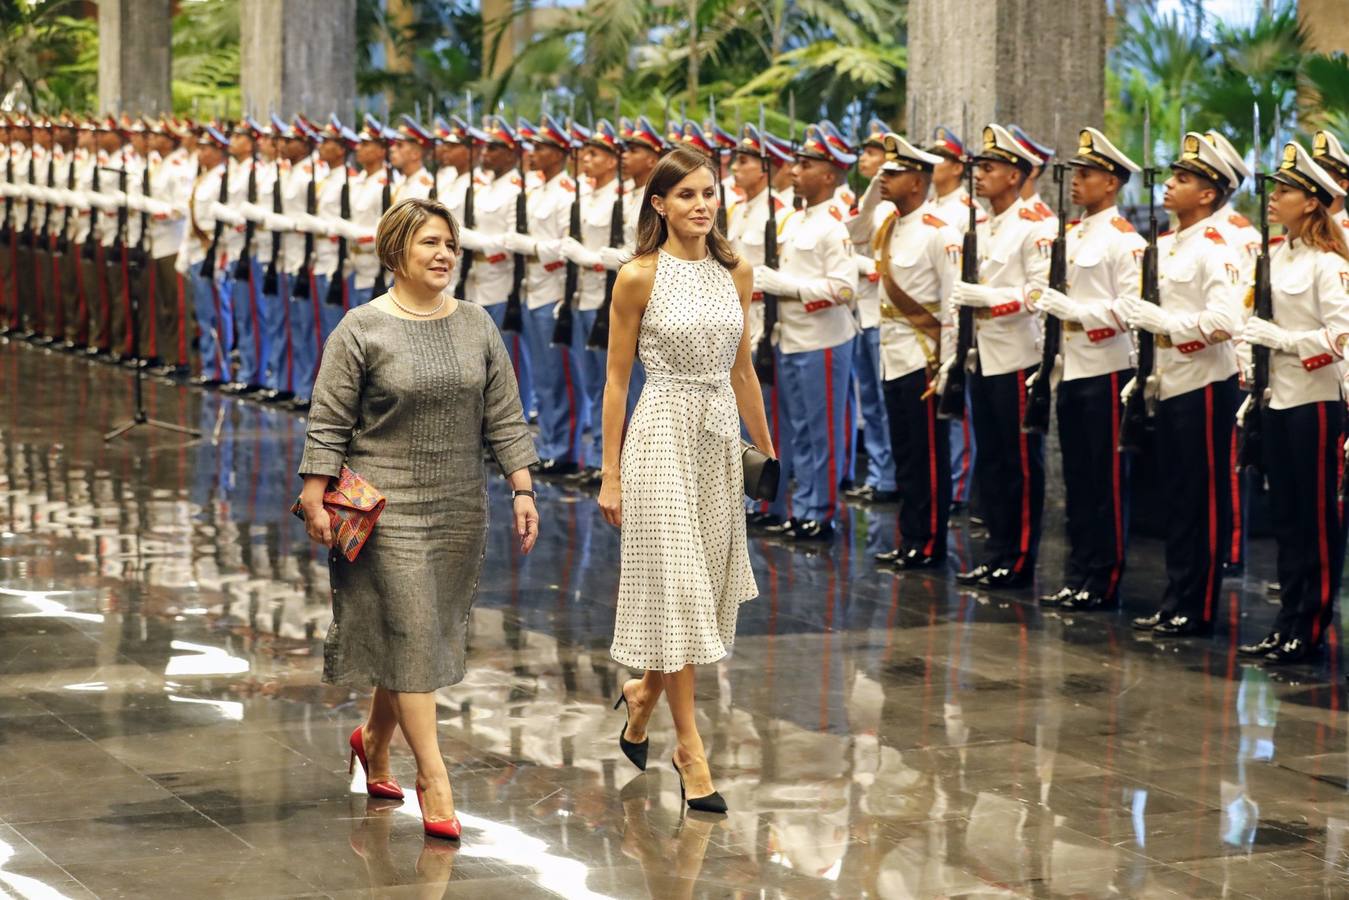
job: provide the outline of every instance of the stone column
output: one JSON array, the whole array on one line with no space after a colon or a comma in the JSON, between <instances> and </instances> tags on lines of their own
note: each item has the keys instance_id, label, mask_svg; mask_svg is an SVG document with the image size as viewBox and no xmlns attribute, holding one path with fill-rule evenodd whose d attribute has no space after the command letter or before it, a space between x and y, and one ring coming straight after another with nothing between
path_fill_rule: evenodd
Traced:
<instances>
[{"instance_id":1,"label":"stone column","mask_svg":"<svg viewBox=\"0 0 1349 900\"><path fill-rule=\"evenodd\" d=\"M101 0L98 5L99 49L98 89L100 111L145 114L167 113L172 109L171 86L171 0Z\"/></svg>"},{"instance_id":2,"label":"stone column","mask_svg":"<svg viewBox=\"0 0 1349 900\"><path fill-rule=\"evenodd\" d=\"M1307 33L1308 48L1313 51L1327 53L1338 51L1349 51L1349 18L1342 0L1298 0L1298 16Z\"/></svg>"},{"instance_id":3,"label":"stone column","mask_svg":"<svg viewBox=\"0 0 1349 900\"><path fill-rule=\"evenodd\" d=\"M313 118L325 118L334 111L348 123L354 113L356 49L356 0L241 0L241 87L246 111L255 116L266 116L271 110L287 119L299 111Z\"/></svg>"},{"instance_id":4,"label":"stone column","mask_svg":"<svg viewBox=\"0 0 1349 900\"><path fill-rule=\"evenodd\" d=\"M981 128L990 121L1019 124L1036 139L1052 145L1065 158L1075 149L1079 129L1087 125L1102 127L1104 111L1104 76L1107 18L1105 0L1077 0L1068 4L1055 0L909 0L907 123L910 136L924 142L938 123L954 128L969 145L977 145ZM962 110L968 108L968 122L962 120Z\"/></svg>"}]
</instances>

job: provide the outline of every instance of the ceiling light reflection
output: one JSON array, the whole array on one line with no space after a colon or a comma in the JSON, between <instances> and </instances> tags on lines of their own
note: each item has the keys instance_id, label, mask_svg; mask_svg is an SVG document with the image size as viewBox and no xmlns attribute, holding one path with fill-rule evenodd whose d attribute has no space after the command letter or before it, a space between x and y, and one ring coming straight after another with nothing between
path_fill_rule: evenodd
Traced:
<instances>
[{"instance_id":1,"label":"ceiling light reflection","mask_svg":"<svg viewBox=\"0 0 1349 900\"><path fill-rule=\"evenodd\" d=\"M14 618L33 617L43 617L64 618L96 623L104 623L105 617L101 614L74 612L66 605L50 598L57 596L70 596L72 591L26 591L9 588L0 588L0 594L15 597L34 609L36 612L15 614Z\"/></svg>"},{"instance_id":2,"label":"ceiling light reflection","mask_svg":"<svg viewBox=\"0 0 1349 900\"><path fill-rule=\"evenodd\" d=\"M216 708L224 718L236 721L242 721L244 717L244 707L242 702L230 701L221 701L197 698L182 697L177 695L169 695L169 700L173 702L207 705Z\"/></svg>"},{"instance_id":3,"label":"ceiling light reflection","mask_svg":"<svg viewBox=\"0 0 1349 900\"><path fill-rule=\"evenodd\" d=\"M165 676L184 675L222 675L241 674L249 671L250 667L248 660L233 656L222 648L215 647L177 640L173 640L170 645L173 650L192 651L186 655L171 656L166 665Z\"/></svg>"}]
</instances>

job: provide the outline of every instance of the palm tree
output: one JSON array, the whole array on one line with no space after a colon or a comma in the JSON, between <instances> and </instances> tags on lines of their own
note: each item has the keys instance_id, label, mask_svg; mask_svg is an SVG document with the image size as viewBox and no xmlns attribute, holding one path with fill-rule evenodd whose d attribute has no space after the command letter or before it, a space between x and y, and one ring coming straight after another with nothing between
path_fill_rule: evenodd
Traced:
<instances>
[{"instance_id":1,"label":"palm tree","mask_svg":"<svg viewBox=\"0 0 1349 900\"><path fill-rule=\"evenodd\" d=\"M97 86L97 24L74 16L80 11L77 0L35 0L31 2L4 0L0 4L0 80L1 105L11 108L21 103L29 107L44 110L92 108Z\"/></svg>"}]
</instances>

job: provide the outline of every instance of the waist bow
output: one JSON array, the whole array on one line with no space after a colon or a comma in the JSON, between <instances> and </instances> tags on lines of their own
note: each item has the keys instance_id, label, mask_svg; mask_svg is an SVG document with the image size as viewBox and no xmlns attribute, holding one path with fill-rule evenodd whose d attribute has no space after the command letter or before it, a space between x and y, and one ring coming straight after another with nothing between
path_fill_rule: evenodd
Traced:
<instances>
[{"instance_id":1,"label":"waist bow","mask_svg":"<svg viewBox=\"0 0 1349 900\"><path fill-rule=\"evenodd\" d=\"M701 395L703 402L701 426L710 433L732 440L738 440L740 436L739 414L728 373L690 374L655 372L648 370L646 386Z\"/></svg>"}]
</instances>

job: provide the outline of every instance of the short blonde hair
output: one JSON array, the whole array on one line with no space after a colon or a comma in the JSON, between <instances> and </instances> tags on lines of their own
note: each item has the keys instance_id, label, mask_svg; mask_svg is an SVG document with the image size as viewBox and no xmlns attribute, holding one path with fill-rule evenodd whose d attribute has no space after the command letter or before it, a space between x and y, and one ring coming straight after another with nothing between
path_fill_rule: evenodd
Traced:
<instances>
[{"instance_id":1,"label":"short blonde hair","mask_svg":"<svg viewBox=\"0 0 1349 900\"><path fill-rule=\"evenodd\" d=\"M454 217L446 206L434 200L413 198L398 203L385 212L378 223L375 238L375 247L378 260L384 269L397 273L403 273L408 250L417 231L433 216L443 219L450 229L452 243L457 253L460 248L459 226Z\"/></svg>"}]
</instances>

